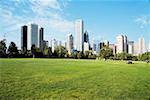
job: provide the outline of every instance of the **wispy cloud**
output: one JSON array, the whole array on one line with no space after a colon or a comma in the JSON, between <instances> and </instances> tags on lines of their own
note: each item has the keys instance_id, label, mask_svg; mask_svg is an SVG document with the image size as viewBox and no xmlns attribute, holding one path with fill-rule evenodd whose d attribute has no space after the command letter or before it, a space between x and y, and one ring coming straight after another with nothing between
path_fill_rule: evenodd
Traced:
<instances>
[{"instance_id":1,"label":"wispy cloud","mask_svg":"<svg viewBox=\"0 0 150 100\"><path fill-rule=\"evenodd\" d=\"M57 33L54 32L57 32L65 35L66 33L74 31L73 30L73 21L71 21L65 18L65 16L63 12L64 8L68 5L68 1L49 0L12 0L4 1L6 0L1 0L0 3L0 12L1 12L0 16L1 22L0 27L2 27L3 31L7 33L8 34L18 34L18 32L20 32L21 25L23 25L29 23L36 23L39 25L44 27L46 31L45 34L47 32L51 33L57 37Z\"/></svg>"},{"instance_id":2,"label":"wispy cloud","mask_svg":"<svg viewBox=\"0 0 150 100\"><path fill-rule=\"evenodd\" d=\"M135 19L135 22L141 27L139 28L143 28L149 25L150 25L150 15L143 15L145 16L141 16Z\"/></svg>"}]
</instances>

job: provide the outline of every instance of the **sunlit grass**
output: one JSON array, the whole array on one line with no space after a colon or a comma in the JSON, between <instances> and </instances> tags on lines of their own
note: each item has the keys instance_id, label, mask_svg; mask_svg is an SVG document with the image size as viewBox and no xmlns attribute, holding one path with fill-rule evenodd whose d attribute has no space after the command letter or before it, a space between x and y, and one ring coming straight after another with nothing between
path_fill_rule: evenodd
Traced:
<instances>
[{"instance_id":1,"label":"sunlit grass","mask_svg":"<svg viewBox=\"0 0 150 100\"><path fill-rule=\"evenodd\" d=\"M75 99L84 99L88 100L103 99L107 100L112 99L133 99L137 100L150 99L150 65L142 62L136 62L130 65L123 61L109 61L89 60L85 60L63 59L1 59L0 62L0 99L8 99L12 100L13 99L62 99L66 100Z\"/></svg>"}]
</instances>

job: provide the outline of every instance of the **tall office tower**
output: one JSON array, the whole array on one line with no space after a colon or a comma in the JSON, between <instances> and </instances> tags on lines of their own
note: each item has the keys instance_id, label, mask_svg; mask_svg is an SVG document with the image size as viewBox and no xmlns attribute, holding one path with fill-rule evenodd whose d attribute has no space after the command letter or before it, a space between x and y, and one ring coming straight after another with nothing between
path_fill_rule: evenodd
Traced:
<instances>
[{"instance_id":1,"label":"tall office tower","mask_svg":"<svg viewBox=\"0 0 150 100\"><path fill-rule=\"evenodd\" d=\"M93 43L92 50L95 55L96 53L96 45L97 44Z\"/></svg>"},{"instance_id":2,"label":"tall office tower","mask_svg":"<svg viewBox=\"0 0 150 100\"><path fill-rule=\"evenodd\" d=\"M104 41L104 45L109 46L109 42L110 41L106 40Z\"/></svg>"},{"instance_id":3,"label":"tall office tower","mask_svg":"<svg viewBox=\"0 0 150 100\"><path fill-rule=\"evenodd\" d=\"M123 51L127 53L128 53L128 47L127 40L127 36L125 36L127 35L123 36L124 40L123 38L124 44L123 50L124 49Z\"/></svg>"},{"instance_id":4,"label":"tall office tower","mask_svg":"<svg viewBox=\"0 0 150 100\"><path fill-rule=\"evenodd\" d=\"M56 39L52 39L51 41L51 45L52 51L53 53L55 51L58 45L58 44Z\"/></svg>"},{"instance_id":5,"label":"tall office tower","mask_svg":"<svg viewBox=\"0 0 150 100\"><path fill-rule=\"evenodd\" d=\"M109 44L109 49L110 47L113 51L114 56L116 53L116 45L114 44Z\"/></svg>"},{"instance_id":6,"label":"tall office tower","mask_svg":"<svg viewBox=\"0 0 150 100\"><path fill-rule=\"evenodd\" d=\"M89 51L90 48L89 39L88 33L87 30L84 34L84 51Z\"/></svg>"},{"instance_id":7,"label":"tall office tower","mask_svg":"<svg viewBox=\"0 0 150 100\"><path fill-rule=\"evenodd\" d=\"M89 43L88 42L84 42L84 52L87 51L89 51L90 47L89 48Z\"/></svg>"},{"instance_id":8,"label":"tall office tower","mask_svg":"<svg viewBox=\"0 0 150 100\"><path fill-rule=\"evenodd\" d=\"M89 42L89 38L87 30L84 34L84 42Z\"/></svg>"},{"instance_id":9,"label":"tall office tower","mask_svg":"<svg viewBox=\"0 0 150 100\"><path fill-rule=\"evenodd\" d=\"M124 36L122 35L120 35L116 37L117 43L116 42L117 48L117 53L122 53L124 50Z\"/></svg>"},{"instance_id":10,"label":"tall office tower","mask_svg":"<svg viewBox=\"0 0 150 100\"><path fill-rule=\"evenodd\" d=\"M68 35L67 39L68 37L67 42L67 48L69 55L72 53L73 49L73 35L72 34L68 34Z\"/></svg>"},{"instance_id":11,"label":"tall office tower","mask_svg":"<svg viewBox=\"0 0 150 100\"><path fill-rule=\"evenodd\" d=\"M104 42L100 42L98 45L97 50L98 55L99 54L101 50L104 46Z\"/></svg>"},{"instance_id":12,"label":"tall office tower","mask_svg":"<svg viewBox=\"0 0 150 100\"><path fill-rule=\"evenodd\" d=\"M134 56L138 56L139 48L138 42L134 43Z\"/></svg>"},{"instance_id":13,"label":"tall office tower","mask_svg":"<svg viewBox=\"0 0 150 100\"><path fill-rule=\"evenodd\" d=\"M30 24L29 26L28 24L28 30L27 34L28 32L27 39L27 49L30 50L31 50L31 47L33 44L37 47L39 47L38 43L39 45L39 40L38 42L39 39L38 38L39 34L38 36L39 32L38 29L38 25L34 24Z\"/></svg>"},{"instance_id":14,"label":"tall office tower","mask_svg":"<svg viewBox=\"0 0 150 100\"><path fill-rule=\"evenodd\" d=\"M44 45L43 41L44 43L43 39L44 37L43 38L44 32L44 28L40 27L42 28L39 28L38 41L39 45L38 43L38 47L41 48L39 49L43 51L44 47L43 45Z\"/></svg>"},{"instance_id":15,"label":"tall office tower","mask_svg":"<svg viewBox=\"0 0 150 100\"><path fill-rule=\"evenodd\" d=\"M97 44L93 43L92 50L95 51L96 51L96 45Z\"/></svg>"},{"instance_id":16,"label":"tall office tower","mask_svg":"<svg viewBox=\"0 0 150 100\"><path fill-rule=\"evenodd\" d=\"M26 52L27 50L27 36L28 32L27 34L28 27L25 25L21 27L21 48L23 52Z\"/></svg>"},{"instance_id":17,"label":"tall office tower","mask_svg":"<svg viewBox=\"0 0 150 100\"><path fill-rule=\"evenodd\" d=\"M128 53L134 55L134 41L128 41Z\"/></svg>"},{"instance_id":18,"label":"tall office tower","mask_svg":"<svg viewBox=\"0 0 150 100\"><path fill-rule=\"evenodd\" d=\"M84 28L83 21L81 19L77 19L75 22L75 34L77 35L76 40L76 45L77 51L83 51L84 47L84 43L83 45L84 41L84 38L83 33L84 29L82 28Z\"/></svg>"},{"instance_id":19,"label":"tall office tower","mask_svg":"<svg viewBox=\"0 0 150 100\"><path fill-rule=\"evenodd\" d=\"M139 50L138 54L141 54L145 52L145 45L144 38L142 37L140 37L138 43L139 48L138 52Z\"/></svg>"},{"instance_id":20,"label":"tall office tower","mask_svg":"<svg viewBox=\"0 0 150 100\"><path fill-rule=\"evenodd\" d=\"M48 41L44 40L43 41L43 49L46 48L48 48Z\"/></svg>"}]
</instances>

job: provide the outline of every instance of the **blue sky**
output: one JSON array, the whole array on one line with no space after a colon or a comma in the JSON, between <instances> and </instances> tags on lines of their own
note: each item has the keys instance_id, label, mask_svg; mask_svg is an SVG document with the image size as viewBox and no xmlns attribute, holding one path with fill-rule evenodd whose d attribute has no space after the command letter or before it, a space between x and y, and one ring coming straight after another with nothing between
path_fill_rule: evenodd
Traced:
<instances>
[{"instance_id":1,"label":"blue sky","mask_svg":"<svg viewBox=\"0 0 150 100\"><path fill-rule=\"evenodd\" d=\"M101 41L106 39L110 41L111 43L115 43L117 35L122 34L127 35L129 40L133 40L136 42L141 35L145 38L147 44L149 43L150 37L150 19L149 21L150 13L150 1L146 0L67 0L31 0L0 0L0 13L1 11L0 18L1 19L0 26L0 39L3 39L4 33L6 33L7 44L11 41L15 41L17 45L20 49L21 33L21 26L25 24L33 23L37 23L38 25L43 26L45 30L44 37L45 40L52 40L50 39L55 38L58 40L65 41L68 33L72 32L71 33L75 36L74 31L74 21L79 18L83 19L84 23L84 29L88 31L89 33L90 39L92 38L92 34L94 34L94 39L97 40Z\"/></svg>"}]
</instances>

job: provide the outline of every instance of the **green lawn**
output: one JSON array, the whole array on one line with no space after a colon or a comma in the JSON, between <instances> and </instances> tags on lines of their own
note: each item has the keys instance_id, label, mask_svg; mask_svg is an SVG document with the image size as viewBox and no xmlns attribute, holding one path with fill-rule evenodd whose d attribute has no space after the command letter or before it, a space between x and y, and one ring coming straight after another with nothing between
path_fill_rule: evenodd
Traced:
<instances>
[{"instance_id":1,"label":"green lawn","mask_svg":"<svg viewBox=\"0 0 150 100\"><path fill-rule=\"evenodd\" d=\"M11 100L20 99L45 99L68 100L74 100L78 99L83 100L110 100L114 99L121 100L150 100L150 65L142 62L135 62L135 64L130 65L125 62L121 61L106 61L90 60L56 59L0 59L0 99L7 99Z\"/></svg>"}]
</instances>

